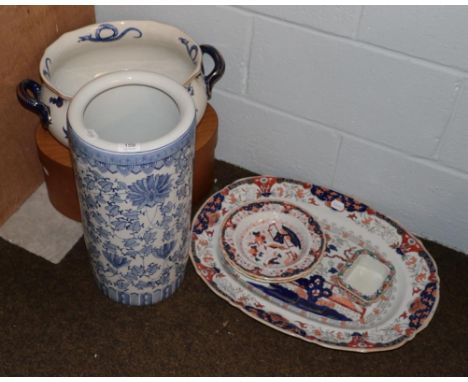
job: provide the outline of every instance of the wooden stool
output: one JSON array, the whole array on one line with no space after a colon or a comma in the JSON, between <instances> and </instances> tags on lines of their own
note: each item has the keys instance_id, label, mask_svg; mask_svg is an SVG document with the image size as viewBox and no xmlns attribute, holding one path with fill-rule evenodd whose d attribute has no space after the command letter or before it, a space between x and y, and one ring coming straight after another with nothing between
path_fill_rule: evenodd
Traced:
<instances>
[{"instance_id":1,"label":"wooden stool","mask_svg":"<svg viewBox=\"0 0 468 382\"><path fill-rule=\"evenodd\" d=\"M53 206L64 215L76 221L80 221L80 210L72 166L70 150L61 144L42 126L38 126L36 130L36 142L40 161L43 167L49 198ZM214 168L214 153L217 141L218 118L214 109L209 104L204 115L197 127L196 136L196 148L194 164L193 185L193 205L195 205L208 195L213 184Z\"/></svg>"}]
</instances>

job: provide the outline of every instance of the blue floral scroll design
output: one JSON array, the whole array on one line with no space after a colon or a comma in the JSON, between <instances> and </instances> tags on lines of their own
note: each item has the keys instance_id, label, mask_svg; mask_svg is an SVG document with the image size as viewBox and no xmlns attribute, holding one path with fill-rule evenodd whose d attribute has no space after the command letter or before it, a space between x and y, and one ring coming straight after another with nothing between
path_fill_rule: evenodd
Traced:
<instances>
[{"instance_id":1,"label":"blue floral scroll design","mask_svg":"<svg viewBox=\"0 0 468 382\"><path fill-rule=\"evenodd\" d=\"M134 27L130 27L126 29L119 33L118 28L111 24L105 23L99 25L94 34L90 34L81 36L79 36L78 42L88 41L95 42L110 42L118 40L125 36L128 32L132 31L136 32L135 38L141 38L143 35L142 31ZM112 33L111 35L105 36L102 34L107 31L111 31Z\"/></svg>"},{"instance_id":2,"label":"blue floral scroll design","mask_svg":"<svg viewBox=\"0 0 468 382\"><path fill-rule=\"evenodd\" d=\"M56 105L59 108L63 106L64 99L59 96L57 97L51 97L49 98L49 102Z\"/></svg>"},{"instance_id":3,"label":"blue floral scroll design","mask_svg":"<svg viewBox=\"0 0 468 382\"><path fill-rule=\"evenodd\" d=\"M190 233L190 199L179 197L183 190L191 188L192 172L191 164L194 154L194 140L181 137L184 146L177 145L178 151L163 151L170 156L160 157L150 156L154 162L141 161L135 166L119 165L90 160L85 151L77 150L76 141L71 140L72 151L76 168L75 174L77 182L85 234L85 239L94 273L100 287L111 299L133 305L147 305L168 297L182 281L188 256L188 249ZM72 137L74 129L68 129ZM127 172L121 169L129 168Z\"/></svg>"},{"instance_id":4,"label":"blue floral scroll design","mask_svg":"<svg viewBox=\"0 0 468 382\"><path fill-rule=\"evenodd\" d=\"M190 84L186 87L185 87L188 92L190 96L194 96L194 90L192 85Z\"/></svg>"},{"instance_id":5,"label":"blue floral scroll design","mask_svg":"<svg viewBox=\"0 0 468 382\"><path fill-rule=\"evenodd\" d=\"M66 139L69 139L69 134L68 129L63 126L62 129L63 132Z\"/></svg>"},{"instance_id":6,"label":"blue floral scroll design","mask_svg":"<svg viewBox=\"0 0 468 382\"><path fill-rule=\"evenodd\" d=\"M157 204L163 202L168 197L171 190L171 178L170 174L160 174L154 175L154 174L146 177L146 178L138 180L132 184L128 186L129 190L128 197L131 201L133 205L140 209L144 207L153 207Z\"/></svg>"},{"instance_id":7,"label":"blue floral scroll design","mask_svg":"<svg viewBox=\"0 0 468 382\"><path fill-rule=\"evenodd\" d=\"M45 60L45 67L42 72L44 76L50 79L50 66L49 66L52 61L48 56Z\"/></svg>"},{"instance_id":8,"label":"blue floral scroll design","mask_svg":"<svg viewBox=\"0 0 468 382\"><path fill-rule=\"evenodd\" d=\"M193 63L195 63L198 55L198 51L199 49L197 45L195 44L190 45L190 41L182 37L180 37L179 40L185 46L187 50L187 52Z\"/></svg>"},{"instance_id":9,"label":"blue floral scroll design","mask_svg":"<svg viewBox=\"0 0 468 382\"><path fill-rule=\"evenodd\" d=\"M188 152L187 149L195 139L195 119L189 131L176 142L164 148L151 151L145 154L131 155L116 154L102 150L99 150L78 138L71 125L66 129L70 143L76 153L77 159L85 165L88 165L104 173L115 174L119 173L124 176L132 174L136 175L141 173L150 174L165 167L169 167L179 160L180 156L174 157L177 152Z\"/></svg>"}]
</instances>

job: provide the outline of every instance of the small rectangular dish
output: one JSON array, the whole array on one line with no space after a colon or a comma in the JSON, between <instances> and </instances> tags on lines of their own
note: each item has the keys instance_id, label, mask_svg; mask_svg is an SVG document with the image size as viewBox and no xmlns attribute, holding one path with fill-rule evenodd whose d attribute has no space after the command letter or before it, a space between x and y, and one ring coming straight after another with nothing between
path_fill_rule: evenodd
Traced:
<instances>
[{"instance_id":1,"label":"small rectangular dish","mask_svg":"<svg viewBox=\"0 0 468 382\"><path fill-rule=\"evenodd\" d=\"M356 251L347 263L345 263L337 275L339 283L343 288L364 305L369 305L380 297L388 288L392 284L395 274L395 270L392 264L386 261L380 255L363 248Z\"/></svg>"}]
</instances>

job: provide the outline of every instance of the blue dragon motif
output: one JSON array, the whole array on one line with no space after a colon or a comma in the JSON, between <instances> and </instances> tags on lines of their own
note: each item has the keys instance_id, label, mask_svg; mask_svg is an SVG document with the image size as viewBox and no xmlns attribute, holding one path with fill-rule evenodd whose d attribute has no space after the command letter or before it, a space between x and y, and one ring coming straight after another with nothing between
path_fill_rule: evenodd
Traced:
<instances>
[{"instance_id":1,"label":"blue dragon motif","mask_svg":"<svg viewBox=\"0 0 468 382\"><path fill-rule=\"evenodd\" d=\"M140 30L134 27L130 27L126 29L119 33L118 28L111 24L105 23L99 25L94 34L90 34L81 36L79 36L78 42L88 41L97 42L108 42L115 41L120 39L130 31L134 31L138 34L133 37L136 38L141 38L143 34ZM106 36L102 33L107 31L111 31L113 33Z\"/></svg>"},{"instance_id":2,"label":"blue dragon motif","mask_svg":"<svg viewBox=\"0 0 468 382\"><path fill-rule=\"evenodd\" d=\"M63 106L63 103L64 99L59 96L57 97L51 97L49 98L49 102L56 105L59 108Z\"/></svg>"},{"instance_id":3,"label":"blue dragon motif","mask_svg":"<svg viewBox=\"0 0 468 382\"><path fill-rule=\"evenodd\" d=\"M69 134L68 129L63 126L62 129L63 132L66 139L68 140L69 136Z\"/></svg>"},{"instance_id":4,"label":"blue dragon motif","mask_svg":"<svg viewBox=\"0 0 468 382\"><path fill-rule=\"evenodd\" d=\"M182 37L180 37L179 40L183 45L185 45L187 52L193 63L195 63L198 55L198 47L196 44L192 44L190 47L190 41Z\"/></svg>"}]
</instances>

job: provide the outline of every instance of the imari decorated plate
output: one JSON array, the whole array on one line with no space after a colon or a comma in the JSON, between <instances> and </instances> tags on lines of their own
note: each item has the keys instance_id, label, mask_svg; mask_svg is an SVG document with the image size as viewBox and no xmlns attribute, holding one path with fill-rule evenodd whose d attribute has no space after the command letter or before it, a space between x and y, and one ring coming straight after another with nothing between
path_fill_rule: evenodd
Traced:
<instances>
[{"instance_id":1,"label":"imari decorated plate","mask_svg":"<svg viewBox=\"0 0 468 382\"><path fill-rule=\"evenodd\" d=\"M215 293L251 317L279 331L330 348L362 352L384 351L400 347L428 325L436 309L439 298L439 280L435 263L420 241L395 222L367 206L343 194L314 185L275 177L252 177L237 181L222 189L207 200L195 216L192 228L191 258L198 274ZM278 200L295 205L312 215L326 237L326 249L309 274L293 281L278 283L254 280L236 271L226 262L219 244L223 221L240 206L269 199Z\"/></svg>"},{"instance_id":2,"label":"imari decorated plate","mask_svg":"<svg viewBox=\"0 0 468 382\"><path fill-rule=\"evenodd\" d=\"M248 277L262 281L273 282L291 281L311 272L312 268L317 262L324 249L325 243L324 236L319 225L309 213L294 205L280 200L270 200L260 200L237 207L224 220L221 227L221 248L228 263L240 272Z\"/></svg>"}]
</instances>

